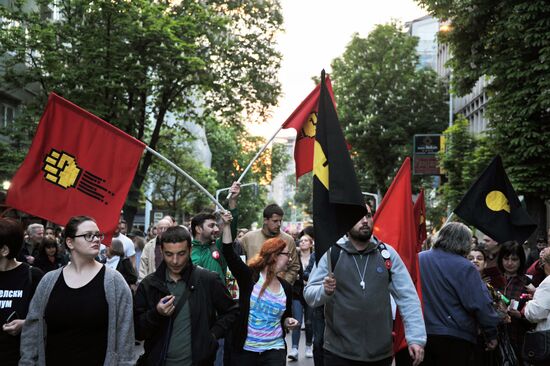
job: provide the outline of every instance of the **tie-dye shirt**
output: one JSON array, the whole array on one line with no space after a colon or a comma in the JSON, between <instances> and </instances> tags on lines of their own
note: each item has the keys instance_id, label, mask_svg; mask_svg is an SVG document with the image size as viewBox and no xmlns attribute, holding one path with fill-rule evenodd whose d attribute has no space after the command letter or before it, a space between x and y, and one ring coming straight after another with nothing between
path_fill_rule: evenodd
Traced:
<instances>
[{"instance_id":1,"label":"tie-dye shirt","mask_svg":"<svg viewBox=\"0 0 550 366\"><path fill-rule=\"evenodd\" d=\"M273 349L284 349L285 347L281 322L282 317L286 307L286 296L281 284L279 293L273 293L267 288L258 300L258 296L264 282L264 278L260 274L260 279L254 286L250 299L250 309L248 321L248 332L244 347L244 350L255 352L261 352Z\"/></svg>"}]
</instances>

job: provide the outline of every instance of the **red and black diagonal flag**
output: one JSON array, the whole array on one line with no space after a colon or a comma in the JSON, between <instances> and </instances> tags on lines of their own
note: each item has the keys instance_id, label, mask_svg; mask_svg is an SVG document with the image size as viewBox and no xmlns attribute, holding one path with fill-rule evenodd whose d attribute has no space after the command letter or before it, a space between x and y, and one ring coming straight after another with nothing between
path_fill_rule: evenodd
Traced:
<instances>
[{"instance_id":1,"label":"red and black diagonal flag","mask_svg":"<svg viewBox=\"0 0 550 366\"><path fill-rule=\"evenodd\" d=\"M313 175L313 217L314 223L316 259L320 259L326 250L354 226L367 212L364 200L357 179L335 108L325 82L325 73L323 69L321 76L321 87L319 101L314 150Z\"/></svg>"},{"instance_id":2,"label":"red and black diagonal flag","mask_svg":"<svg viewBox=\"0 0 550 366\"><path fill-rule=\"evenodd\" d=\"M459 217L500 243L507 241L514 240L521 244L534 232L537 226L521 205L520 201L509 180L503 167L501 157L497 155L464 196L454 211Z\"/></svg>"}]
</instances>

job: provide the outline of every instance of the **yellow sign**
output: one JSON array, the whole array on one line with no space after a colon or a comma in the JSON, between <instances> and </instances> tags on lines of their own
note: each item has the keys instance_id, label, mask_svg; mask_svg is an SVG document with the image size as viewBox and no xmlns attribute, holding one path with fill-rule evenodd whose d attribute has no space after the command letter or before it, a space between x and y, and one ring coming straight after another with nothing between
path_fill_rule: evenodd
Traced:
<instances>
[{"instance_id":1,"label":"yellow sign","mask_svg":"<svg viewBox=\"0 0 550 366\"><path fill-rule=\"evenodd\" d=\"M486 197L485 201L488 208L492 210L497 212L503 210L510 213L510 206L508 200L505 195L501 192L496 190L490 192Z\"/></svg>"}]
</instances>

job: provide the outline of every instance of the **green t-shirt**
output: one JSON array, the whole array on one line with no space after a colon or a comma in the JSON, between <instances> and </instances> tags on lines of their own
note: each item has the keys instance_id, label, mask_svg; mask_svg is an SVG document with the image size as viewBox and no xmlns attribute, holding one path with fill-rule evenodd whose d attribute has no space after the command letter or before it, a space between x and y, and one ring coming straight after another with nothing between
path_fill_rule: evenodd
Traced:
<instances>
[{"instance_id":1,"label":"green t-shirt","mask_svg":"<svg viewBox=\"0 0 550 366\"><path fill-rule=\"evenodd\" d=\"M173 325L165 366L192 366L191 326L189 302L187 301L183 306L173 321ZM166 273L167 282L167 286L171 294L175 296L175 304L177 307L178 302L181 301L183 295L186 290L186 286L183 280L175 281L169 277L168 269Z\"/></svg>"}]
</instances>

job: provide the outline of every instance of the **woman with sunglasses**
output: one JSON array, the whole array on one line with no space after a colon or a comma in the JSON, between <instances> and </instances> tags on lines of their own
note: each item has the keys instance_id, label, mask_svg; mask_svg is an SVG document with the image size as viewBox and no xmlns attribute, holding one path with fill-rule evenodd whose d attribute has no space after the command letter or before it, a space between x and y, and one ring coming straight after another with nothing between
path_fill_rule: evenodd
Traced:
<instances>
[{"instance_id":1,"label":"woman with sunglasses","mask_svg":"<svg viewBox=\"0 0 550 366\"><path fill-rule=\"evenodd\" d=\"M240 312L231 333L227 338L230 343L230 352L226 352L226 358L231 359L225 363L234 366L286 366L286 354L285 333L299 326L299 322L291 317L292 305L292 286L276 274L286 270L289 260L289 251L284 240L278 237L268 239L262 246L259 253L245 264L235 253L232 247L232 241L230 228L231 214L227 213L222 216L225 223L222 238L224 244L223 251L230 270L237 281L240 292L239 302Z\"/></svg>"},{"instance_id":2,"label":"woman with sunglasses","mask_svg":"<svg viewBox=\"0 0 550 366\"><path fill-rule=\"evenodd\" d=\"M71 253L71 261L67 266L47 273L39 284L30 306L21 337L21 356L20 365L77 365L81 366L116 365L131 365L133 360L134 336L132 309L132 294L121 274L94 260L99 252L100 242L104 237L93 218L85 216L76 216L71 218L65 227L63 242Z\"/></svg>"}]
</instances>

